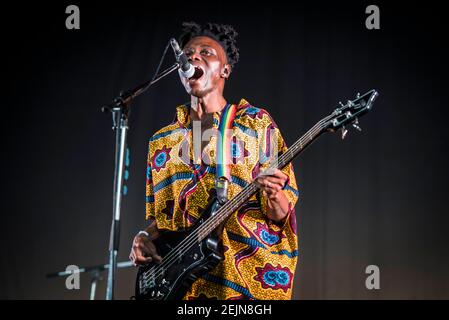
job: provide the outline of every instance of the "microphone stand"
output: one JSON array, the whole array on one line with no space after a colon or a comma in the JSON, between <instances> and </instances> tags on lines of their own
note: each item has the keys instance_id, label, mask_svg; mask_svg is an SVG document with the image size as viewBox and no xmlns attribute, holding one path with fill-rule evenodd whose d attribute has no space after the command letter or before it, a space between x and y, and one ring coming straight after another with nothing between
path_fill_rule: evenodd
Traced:
<instances>
[{"instance_id":1,"label":"microphone stand","mask_svg":"<svg viewBox=\"0 0 449 320\"><path fill-rule=\"evenodd\" d=\"M107 285L106 296L106 300L113 300L115 272L117 267L117 255L119 247L120 231L120 213L123 184L124 159L127 141L128 121L130 111L130 107L132 100L143 93L150 87L161 79L180 67L180 63L176 63L162 72L152 79L144 83L133 89L126 91L122 91L119 96L115 98L111 104L102 107L102 112L112 114L113 127L112 128L115 133L115 163L113 189L113 215L110 233L109 252L109 263Z\"/></svg>"},{"instance_id":2,"label":"microphone stand","mask_svg":"<svg viewBox=\"0 0 449 320\"><path fill-rule=\"evenodd\" d=\"M81 273L85 272L90 274L90 282L91 283L89 296L90 300L95 300L95 295L98 281L103 279L100 273L105 270L110 268L107 263L106 265L100 265L89 267L82 267L77 270L77 273ZM47 278L60 277L64 277L72 275L74 273L71 271L62 271L58 272L51 273L46 275ZM121 262L118 262L116 268L127 268L132 266L134 264L130 261L125 261Z\"/></svg>"}]
</instances>

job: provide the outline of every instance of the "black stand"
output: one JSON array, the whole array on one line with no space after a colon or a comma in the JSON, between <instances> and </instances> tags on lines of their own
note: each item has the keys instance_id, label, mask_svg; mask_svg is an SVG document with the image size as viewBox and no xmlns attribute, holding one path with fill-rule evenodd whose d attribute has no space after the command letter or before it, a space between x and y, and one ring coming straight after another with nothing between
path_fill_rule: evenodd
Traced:
<instances>
[{"instance_id":1,"label":"black stand","mask_svg":"<svg viewBox=\"0 0 449 320\"><path fill-rule=\"evenodd\" d=\"M119 97L115 98L112 104L102 107L102 112L110 112L112 115L113 125L112 129L116 132L115 153L115 162L113 192L113 215L110 234L109 255L109 262L106 298L108 301L113 299L115 272L117 265L117 255L119 247L120 231L120 213L123 183L124 158L127 140L128 121L130 110L130 105L133 99L143 93L151 86L167 75L180 67L176 62L174 65L163 71L152 79L131 90L120 93Z\"/></svg>"},{"instance_id":2,"label":"black stand","mask_svg":"<svg viewBox=\"0 0 449 320\"><path fill-rule=\"evenodd\" d=\"M101 272L107 269L110 269L108 264L104 265L100 265L89 267L83 267L79 268L78 273L82 273L84 272L89 273L91 279L90 296L89 294L90 300L94 300L96 292L98 281L102 280ZM60 271L62 272L51 273L46 275L47 278L60 277L64 277L72 275L74 273L71 271ZM116 268L125 268L133 266L133 263L129 261L125 261L117 263Z\"/></svg>"}]
</instances>

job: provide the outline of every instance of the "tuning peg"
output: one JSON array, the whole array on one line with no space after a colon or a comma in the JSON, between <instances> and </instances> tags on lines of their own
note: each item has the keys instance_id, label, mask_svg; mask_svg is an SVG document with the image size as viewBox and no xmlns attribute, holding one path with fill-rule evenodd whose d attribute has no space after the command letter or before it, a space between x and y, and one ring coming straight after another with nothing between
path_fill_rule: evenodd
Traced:
<instances>
[{"instance_id":1,"label":"tuning peg","mask_svg":"<svg viewBox=\"0 0 449 320\"><path fill-rule=\"evenodd\" d=\"M357 124L359 124L358 119L357 117L352 125L356 130L361 131L362 131L361 127Z\"/></svg>"},{"instance_id":2,"label":"tuning peg","mask_svg":"<svg viewBox=\"0 0 449 320\"><path fill-rule=\"evenodd\" d=\"M356 97L359 98L360 98L360 93L357 93Z\"/></svg>"},{"instance_id":3,"label":"tuning peg","mask_svg":"<svg viewBox=\"0 0 449 320\"><path fill-rule=\"evenodd\" d=\"M348 131L345 127L344 125L342 128L342 137L341 135L342 140L344 140L348 132Z\"/></svg>"},{"instance_id":4,"label":"tuning peg","mask_svg":"<svg viewBox=\"0 0 449 320\"><path fill-rule=\"evenodd\" d=\"M339 100L339 105L343 107L344 107L344 104L340 101Z\"/></svg>"}]
</instances>

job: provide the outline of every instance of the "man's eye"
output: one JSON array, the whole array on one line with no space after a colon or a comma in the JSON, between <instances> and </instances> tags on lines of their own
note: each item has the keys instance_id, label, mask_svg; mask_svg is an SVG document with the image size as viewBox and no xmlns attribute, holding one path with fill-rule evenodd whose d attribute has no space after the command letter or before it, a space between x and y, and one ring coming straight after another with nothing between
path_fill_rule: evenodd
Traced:
<instances>
[{"instance_id":1,"label":"man's eye","mask_svg":"<svg viewBox=\"0 0 449 320\"><path fill-rule=\"evenodd\" d=\"M203 50L202 49L201 54L208 56L211 55L211 52L207 50Z\"/></svg>"}]
</instances>

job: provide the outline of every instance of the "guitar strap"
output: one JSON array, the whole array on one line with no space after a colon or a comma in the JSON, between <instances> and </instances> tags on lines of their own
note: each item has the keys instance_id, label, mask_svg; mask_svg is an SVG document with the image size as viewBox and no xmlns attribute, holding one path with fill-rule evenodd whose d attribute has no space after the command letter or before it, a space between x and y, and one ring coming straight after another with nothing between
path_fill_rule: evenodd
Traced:
<instances>
[{"instance_id":1,"label":"guitar strap","mask_svg":"<svg viewBox=\"0 0 449 320\"><path fill-rule=\"evenodd\" d=\"M233 124L237 108L236 104L227 104L221 115L219 127L219 134L217 138L216 155L216 174L215 185L217 193L217 198L220 204L225 203L228 199L228 185L231 180L230 171L230 166L232 162L232 132Z\"/></svg>"}]
</instances>

